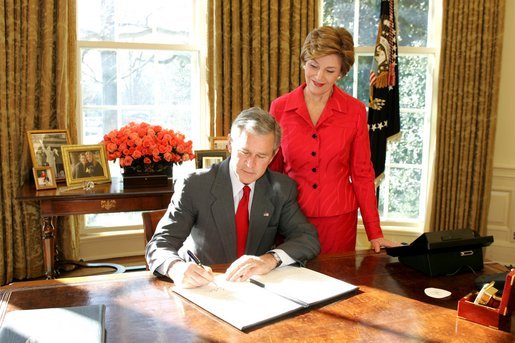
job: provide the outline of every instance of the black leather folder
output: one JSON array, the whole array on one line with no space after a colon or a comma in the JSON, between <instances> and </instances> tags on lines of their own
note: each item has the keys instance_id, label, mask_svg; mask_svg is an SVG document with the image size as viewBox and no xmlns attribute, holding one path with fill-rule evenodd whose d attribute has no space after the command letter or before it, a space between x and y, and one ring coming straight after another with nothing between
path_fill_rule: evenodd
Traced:
<instances>
[{"instance_id":1,"label":"black leather folder","mask_svg":"<svg viewBox=\"0 0 515 343\"><path fill-rule=\"evenodd\" d=\"M424 233L408 245L390 248L386 248L387 254L398 258L400 262L416 269L430 276L445 275L452 275L459 272L474 271L478 271L483 269L483 253L482 248L489 245L493 242L493 236L487 236L481 237L474 231L470 229L460 229L456 230L452 230Z\"/></svg>"}]
</instances>

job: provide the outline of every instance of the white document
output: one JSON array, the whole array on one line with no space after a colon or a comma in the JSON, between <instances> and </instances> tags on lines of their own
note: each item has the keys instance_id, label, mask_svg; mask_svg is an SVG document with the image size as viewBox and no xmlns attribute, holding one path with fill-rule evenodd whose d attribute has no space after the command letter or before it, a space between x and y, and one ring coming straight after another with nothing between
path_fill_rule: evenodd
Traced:
<instances>
[{"instance_id":1,"label":"white document","mask_svg":"<svg viewBox=\"0 0 515 343\"><path fill-rule=\"evenodd\" d=\"M355 291L358 287L323 274L304 268L286 266L274 270L266 275L255 276L252 278L262 284L264 288L250 282L226 282L223 275L215 275L216 285L211 283L202 287L190 289L184 289L176 286L172 290L228 323L241 330L260 324L320 302ZM302 303L306 303L303 307Z\"/></svg>"},{"instance_id":2,"label":"white document","mask_svg":"<svg viewBox=\"0 0 515 343\"><path fill-rule=\"evenodd\" d=\"M19 310L8 312L0 328L0 342L5 343L25 343L29 342L48 343L101 343L105 342L105 305L91 305L74 307L48 308L28 310ZM56 329L56 324L60 325Z\"/></svg>"}]
</instances>

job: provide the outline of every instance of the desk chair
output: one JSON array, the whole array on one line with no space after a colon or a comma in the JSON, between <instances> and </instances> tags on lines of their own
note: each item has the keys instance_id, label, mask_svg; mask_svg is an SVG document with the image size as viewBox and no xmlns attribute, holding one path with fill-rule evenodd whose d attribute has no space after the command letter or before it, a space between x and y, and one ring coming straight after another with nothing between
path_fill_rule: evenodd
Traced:
<instances>
[{"instance_id":1,"label":"desk chair","mask_svg":"<svg viewBox=\"0 0 515 343\"><path fill-rule=\"evenodd\" d=\"M152 237L160 220L166 212L166 209L160 209L162 210L157 210L142 212L143 225L144 229L144 248L146 245ZM145 266L135 266L125 267L126 271L150 270L145 262Z\"/></svg>"},{"instance_id":2,"label":"desk chair","mask_svg":"<svg viewBox=\"0 0 515 343\"><path fill-rule=\"evenodd\" d=\"M166 212L166 209L160 209L162 210L157 210L142 212L143 225L144 229L144 247L150 241L156 229L157 225ZM133 270L137 270L141 269L141 267L132 269ZM148 270L148 265L145 263L146 270Z\"/></svg>"},{"instance_id":3,"label":"desk chair","mask_svg":"<svg viewBox=\"0 0 515 343\"><path fill-rule=\"evenodd\" d=\"M144 231L145 246L149 242L153 235L160 220L166 212L166 208L161 210L157 210L142 212Z\"/></svg>"}]
</instances>

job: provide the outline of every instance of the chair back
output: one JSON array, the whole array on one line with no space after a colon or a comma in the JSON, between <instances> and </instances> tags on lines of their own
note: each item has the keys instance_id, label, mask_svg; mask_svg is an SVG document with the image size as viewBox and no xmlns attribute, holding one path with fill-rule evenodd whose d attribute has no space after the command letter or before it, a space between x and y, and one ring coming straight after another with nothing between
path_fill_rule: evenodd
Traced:
<instances>
[{"instance_id":1,"label":"chair back","mask_svg":"<svg viewBox=\"0 0 515 343\"><path fill-rule=\"evenodd\" d=\"M145 245L149 242L153 235L160 220L164 215L166 213L166 209L160 209L162 210L157 210L142 212L142 216L144 229L144 233Z\"/></svg>"}]
</instances>

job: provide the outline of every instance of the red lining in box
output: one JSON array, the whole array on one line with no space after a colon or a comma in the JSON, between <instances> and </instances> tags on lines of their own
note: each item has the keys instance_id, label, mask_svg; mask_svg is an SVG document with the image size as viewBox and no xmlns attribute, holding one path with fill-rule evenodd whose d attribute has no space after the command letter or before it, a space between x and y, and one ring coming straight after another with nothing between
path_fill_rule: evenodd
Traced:
<instances>
[{"instance_id":1,"label":"red lining in box","mask_svg":"<svg viewBox=\"0 0 515 343\"><path fill-rule=\"evenodd\" d=\"M513 293L515 274L515 269L512 269L507 275L500 304L498 308L494 308L478 304L473 304L478 292L470 293L458 301L458 317L505 331L511 332L511 315L513 311L513 307L515 302Z\"/></svg>"}]
</instances>

